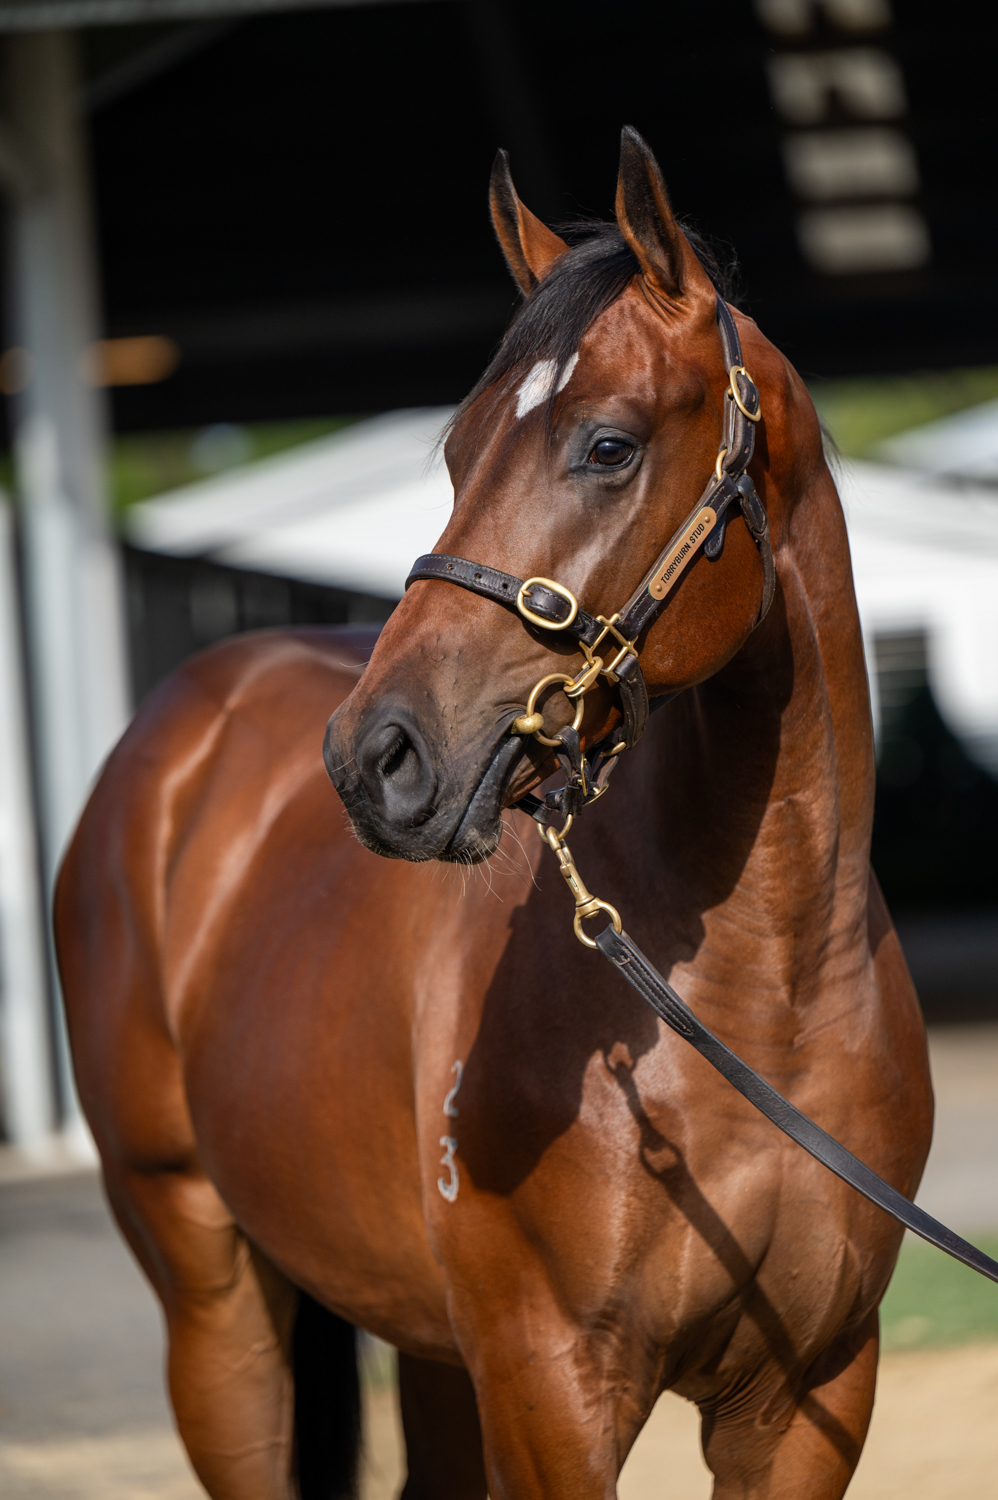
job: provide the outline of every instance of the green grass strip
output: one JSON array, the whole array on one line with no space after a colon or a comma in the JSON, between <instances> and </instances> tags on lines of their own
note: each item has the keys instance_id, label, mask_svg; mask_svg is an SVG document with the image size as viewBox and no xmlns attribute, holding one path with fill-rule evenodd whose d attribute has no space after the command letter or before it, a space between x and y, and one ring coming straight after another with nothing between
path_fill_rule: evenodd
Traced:
<instances>
[{"instance_id":1,"label":"green grass strip","mask_svg":"<svg viewBox=\"0 0 998 1500\"><path fill-rule=\"evenodd\" d=\"M816 407L843 455L862 458L872 456L877 444L906 430L998 397L998 367L982 367L911 375L815 381L808 386Z\"/></svg>"},{"instance_id":2,"label":"green grass strip","mask_svg":"<svg viewBox=\"0 0 998 1500\"><path fill-rule=\"evenodd\" d=\"M119 511L133 503L209 477L209 473L197 467L194 458L194 445L201 429L119 435L112 440L109 455L109 484L114 510ZM245 452L237 462L251 462L327 435L349 424L350 418L333 417L322 419L251 424L237 429L245 440Z\"/></svg>"},{"instance_id":3,"label":"green grass strip","mask_svg":"<svg viewBox=\"0 0 998 1500\"><path fill-rule=\"evenodd\" d=\"M881 1307L882 1346L885 1352L998 1340L998 1286L940 1251L907 1235L890 1285ZM969 1236L972 1242L994 1258L998 1258L998 1236L990 1235Z\"/></svg>"}]
</instances>

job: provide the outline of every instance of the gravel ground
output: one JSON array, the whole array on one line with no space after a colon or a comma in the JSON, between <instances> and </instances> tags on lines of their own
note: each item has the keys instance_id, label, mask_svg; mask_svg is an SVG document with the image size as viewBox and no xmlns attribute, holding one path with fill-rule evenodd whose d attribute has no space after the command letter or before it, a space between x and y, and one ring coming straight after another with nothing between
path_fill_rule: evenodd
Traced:
<instances>
[{"instance_id":1,"label":"gravel ground","mask_svg":"<svg viewBox=\"0 0 998 1500\"><path fill-rule=\"evenodd\" d=\"M977 1345L954 1350L887 1355L882 1363L877 1405L868 1442L848 1500L958 1500L991 1494L998 1463L998 1345ZM56 1437L31 1442L0 1437L0 1493L11 1500L205 1500L165 1419L161 1425L87 1437ZM699 1454L697 1413L688 1403L668 1394L661 1399L627 1462L618 1487L621 1500L708 1500L711 1480ZM362 1500L395 1500L404 1473L393 1391L381 1389L367 1393Z\"/></svg>"},{"instance_id":2,"label":"gravel ground","mask_svg":"<svg viewBox=\"0 0 998 1500\"><path fill-rule=\"evenodd\" d=\"M162 1349L159 1310L107 1216L93 1172L34 1177L9 1153L0 1162L0 1264L0 1493L8 1500L190 1500L201 1495L173 1431L162 1383ZM998 1460L998 1342L893 1354L884 1357L874 1424L849 1500L940 1500L991 1493ZM998 1230L998 1027L936 1029L931 1040L939 1113L935 1144L919 1202L959 1228ZM676 1397L663 1396L629 1460L620 1483L621 1500L706 1500L711 1485L699 1455L696 1411ZM384 1387L367 1392L363 1500L393 1500L400 1482L402 1463L393 1393Z\"/></svg>"},{"instance_id":3,"label":"gravel ground","mask_svg":"<svg viewBox=\"0 0 998 1500\"><path fill-rule=\"evenodd\" d=\"M848 1500L961 1500L993 1494L998 1460L998 1343L944 1351L925 1351L884 1356L881 1366L877 1403L866 1446L848 1495ZM660 1400L626 1464L619 1485L620 1500L709 1500L712 1480L699 1454L697 1412L687 1403L669 1394Z\"/></svg>"}]
</instances>

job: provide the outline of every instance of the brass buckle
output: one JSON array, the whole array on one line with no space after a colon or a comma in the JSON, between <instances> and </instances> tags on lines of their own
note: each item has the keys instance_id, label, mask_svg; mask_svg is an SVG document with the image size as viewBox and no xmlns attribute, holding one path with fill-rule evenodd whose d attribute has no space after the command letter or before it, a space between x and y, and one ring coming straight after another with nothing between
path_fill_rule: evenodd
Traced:
<instances>
[{"instance_id":1,"label":"brass buckle","mask_svg":"<svg viewBox=\"0 0 998 1500\"><path fill-rule=\"evenodd\" d=\"M759 411L754 413L747 408L738 389L735 377L739 374L743 374L759 394L755 383L748 371L743 365L731 366L729 373L729 393L740 411L750 422L757 423L761 418L761 402Z\"/></svg>"},{"instance_id":2,"label":"brass buckle","mask_svg":"<svg viewBox=\"0 0 998 1500\"><path fill-rule=\"evenodd\" d=\"M538 628L554 631L561 631L568 628L574 622L579 610L578 602L569 589L548 578L537 575L524 581L517 593L516 602L517 608L523 617ZM552 622L543 618L531 610L524 602L531 585L542 586L564 599L570 606L569 616L562 622Z\"/></svg>"}]
</instances>

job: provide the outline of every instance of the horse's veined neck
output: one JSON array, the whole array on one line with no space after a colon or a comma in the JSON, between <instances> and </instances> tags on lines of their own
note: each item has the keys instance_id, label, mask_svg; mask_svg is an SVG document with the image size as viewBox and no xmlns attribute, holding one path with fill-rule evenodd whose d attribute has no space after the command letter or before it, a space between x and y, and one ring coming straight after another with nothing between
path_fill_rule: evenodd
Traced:
<instances>
[{"instance_id":1,"label":"horse's veined neck","mask_svg":"<svg viewBox=\"0 0 998 1500\"><path fill-rule=\"evenodd\" d=\"M846 553L837 567L796 555L792 543L783 547L778 563L780 586L768 623L718 675L665 709L655 763L642 788L649 825L657 828L664 883L677 902L703 911L724 906L746 930L785 935L787 951L799 950L803 932L817 953L825 943L834 951L837 936L865 928L873 780L869 704L861 641Z\"/></svg>"}]
</instances>

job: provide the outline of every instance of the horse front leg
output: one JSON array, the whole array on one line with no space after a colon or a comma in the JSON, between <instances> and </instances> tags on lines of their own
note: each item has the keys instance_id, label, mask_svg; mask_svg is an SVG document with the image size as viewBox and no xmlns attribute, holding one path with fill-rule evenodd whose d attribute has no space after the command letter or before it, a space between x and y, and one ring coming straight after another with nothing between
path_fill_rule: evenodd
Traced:
<instances>
[{"instance_id":1,"label":"horse front leg","mask_svg":"<svg viewBox=\"0 0 998 1500\"><path fill-rule=\"evenodd\" d=\"M481 1420L489 1495L495 1500L613 1500L620 1466L645 1414L635 1415L636 1403L620 1401L618 1341L608 1327L586 1330L566 1312L543 1272L529 1265L526 1254L504 1256L501 1272L491 1254L475 1276L451 1283L449 1300L452 1324L475 1386Z\"/></svg>"},{"instance_id":2,"label":"horse front leg","mask_svg":"<svg viewBox=\"0 0 998 1500\"><path fill-rule=\"evenodd\" d=\"M797 1391L782 1390L779 1372L771 1370L771 1380L760 1380L755 1400L746 1400L744 1390L733 1392L730 1402L723 1398L703 1416L703 1447L706 1460L715 1476L713 1500L843 1500L859 1460L873 1411L879 1348L879 1317L875 1309L860 1326L841 1334L804 1376Z\"/></svg>"}]
</instances>

